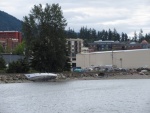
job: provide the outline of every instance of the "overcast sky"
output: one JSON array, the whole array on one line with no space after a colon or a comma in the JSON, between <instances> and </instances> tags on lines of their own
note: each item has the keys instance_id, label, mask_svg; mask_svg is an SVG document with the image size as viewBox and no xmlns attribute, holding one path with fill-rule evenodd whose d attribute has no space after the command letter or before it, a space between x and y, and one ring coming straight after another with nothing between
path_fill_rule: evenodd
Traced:
<instances>
[{"instance_id":1,"label":"overcast sky","mask_svg":"<svg viewBox=\"0 0 150 113\"><path fill-rule=\"evenodd\" d=\"M27 16L30 12L34 5L42 4L43 6L47 3L51 4L55 3L59 3L62 9L64 17L66 18L68 24L66 28L67 30L70 26L70 28L76 30L74 31L78 32L82 26L87 26L87 28L93 28L97 30L97 31L101 31L103 29L107 30L110 28L112 31L115 27L119 33L123 32L128 34L130 36L134 35L135 30L138 34L141 28L145 33L150 33L150 0L0 0L0 10L6 12L11 15L21 20L23 20L23 16Z\"/></svg>"}]
</instances>

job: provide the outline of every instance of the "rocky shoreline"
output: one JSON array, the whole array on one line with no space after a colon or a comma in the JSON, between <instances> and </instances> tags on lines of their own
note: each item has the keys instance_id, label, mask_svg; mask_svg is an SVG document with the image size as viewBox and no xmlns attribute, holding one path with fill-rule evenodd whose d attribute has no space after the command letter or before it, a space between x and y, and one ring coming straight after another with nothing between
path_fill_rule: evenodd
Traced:
<instances>
[{"instance_id":1,"label":"rocky shoreline","mask_svg":"<svg viewBox=\"0 0 150 113\"><path fill-rule=\"evenodd\" d=\"M149 73L143 74L145 73L140 74L142 73L133 72L135 73L131 72L133 73L121 72L93 72L80 73L70 72L65 72L63 73L58 73L57 72L58 76L55 80L48 80L51 81L55 82L59 81L76 80L97 80L114 79L150 79L150 75ZM23 75L25 74L0 74L0 83L19 83L34 82L29 80Z\"/></svg>"}]
</instances>

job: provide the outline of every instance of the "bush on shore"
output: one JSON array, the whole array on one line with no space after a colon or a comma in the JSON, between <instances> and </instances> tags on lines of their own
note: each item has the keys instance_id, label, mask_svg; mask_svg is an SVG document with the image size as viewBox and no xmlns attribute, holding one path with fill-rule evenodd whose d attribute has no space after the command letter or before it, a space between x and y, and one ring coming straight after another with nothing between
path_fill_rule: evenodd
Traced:
<instances>
[{"instance_id":1,"label":"bush on shore","mask_svg":"<svg viewBox=\"0 0 150 113\"><path fill-rule=\"evenodd\" d=\"M28 62L24 59L19 59L18 61L14 62L14 60L11 64L10 62L8 68L6 71L8 73L24 73L28 72L30 68L29 69L29 65Z\"/></svg>"},{"instance_id":2,"label":"bush on shore","mask_svg":"<svg viewBox=\"0 0 150 113\"><path fill-rule=\"evenodd\" d=\"M4 59L0 56L0 70L4 70L6 67L6 63Z\"/></svg>"}]
</instances>

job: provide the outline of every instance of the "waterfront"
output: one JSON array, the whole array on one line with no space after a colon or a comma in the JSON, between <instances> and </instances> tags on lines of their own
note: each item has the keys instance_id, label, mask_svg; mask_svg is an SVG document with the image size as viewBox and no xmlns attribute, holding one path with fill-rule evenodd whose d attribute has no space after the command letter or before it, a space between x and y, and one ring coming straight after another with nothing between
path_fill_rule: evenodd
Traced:
<instances>
[{"instance_id":1,"label":"waterfront","mask_svg":"<svg viewBox=\"0 0 150 113\"><path fill-rule=\"evenodd\" d=\"M72 80L68 81L50 82L43 82L21 83L0 84L0 113L142 113L140 112L146 113L150 113L150 79L114 79L112 80Z\"/></svg>"}]
</instances>

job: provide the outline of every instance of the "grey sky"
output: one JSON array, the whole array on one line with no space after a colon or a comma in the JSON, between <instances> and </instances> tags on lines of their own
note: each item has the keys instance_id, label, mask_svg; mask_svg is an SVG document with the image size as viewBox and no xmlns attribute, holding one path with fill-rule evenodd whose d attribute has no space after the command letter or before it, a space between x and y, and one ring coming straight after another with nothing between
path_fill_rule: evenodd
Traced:
<instances>
[{"instance_id":1,"label":"grey sky","mask_svg":"<svg viewBox=\"0 0 150 113\"><path fill-rule=\"evenodd\" d=\"M43 6L47 3L51 4L54 3L59 3L59 4L62 8L63 13L65 18L66 18L68 25L66 28L67 30L70 26L70 28L76 30L74 31L79 31L79 30L82 26L86 26L89 28L93 28L100 31L103 29L107 30L110 28L112 31L115 27L119 33L123 32L128 34L129 36L133 36L133 35L136 30L137 34L141 28L145 33L150 33L150 0L78 0L80 1L74 0L23 0L1 0L0 6L0 10L9 13L9 14L14 16L19 19L22 20L24 16L28 15L30 11L33 7L34 5L38 5L40 2Z\"/></svg>"}]
</instances>

